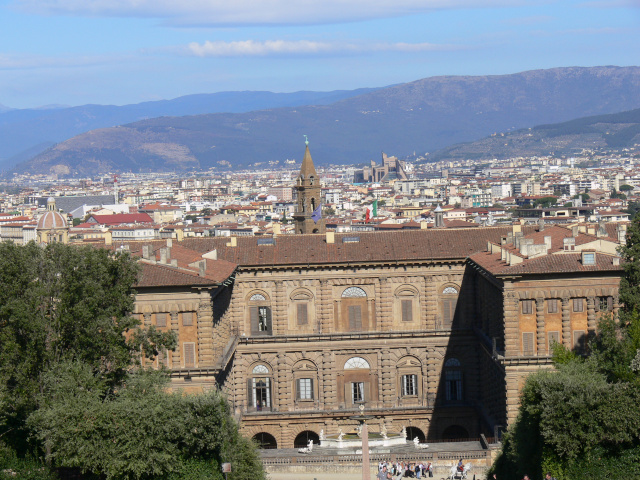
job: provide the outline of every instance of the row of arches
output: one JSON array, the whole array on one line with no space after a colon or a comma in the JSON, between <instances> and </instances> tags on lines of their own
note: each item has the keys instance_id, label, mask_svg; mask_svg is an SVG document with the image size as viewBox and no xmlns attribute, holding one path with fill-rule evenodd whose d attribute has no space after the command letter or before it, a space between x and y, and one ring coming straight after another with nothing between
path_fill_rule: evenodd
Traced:
<instances>
[{"instance_id":1,"label":"row of arches","mask_svg":"<svg viewBox=\"0 0 640 480\"><path fill-rule=\"evenodd\" d=\"M297 435L294 440L294 448L303 448L308 446L310 440L316 445L320 445L320 440L319 436L316 432L309 430L304 430ZM459 425L449 425L443 432L442 436L445 441L449 440L464 439L469 438L469 434L466 428ZM272 434L265 432L261 432L253 435L253 440L258 444L259 448L266 449L274 449L278 448L277 440ZM416 438L423 444L426 440L426 434L418 427L410 426L406 428L408 442L412 442Z\"/></svg>"}]
</instances>

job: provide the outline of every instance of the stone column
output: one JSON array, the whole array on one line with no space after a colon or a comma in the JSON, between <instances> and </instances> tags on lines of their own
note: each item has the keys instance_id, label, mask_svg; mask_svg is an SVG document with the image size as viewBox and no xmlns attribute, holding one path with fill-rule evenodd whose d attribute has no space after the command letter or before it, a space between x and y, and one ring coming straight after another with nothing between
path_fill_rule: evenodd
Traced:
<instances>
[{"instance_id":1,"label":"stone column","mask_svg":"<svg viewBox=\"0 0 640 480\"><path fill-rule=\"evenodd\" d=\"M289 366L287 363L287 358L285 354L278 354L276 357L276 373L275 377L277 380L276 388L274 388L278 395L277 399L274 399L274 406L276 406L279 411L288 411L293 403L293 398L291 392L292 387L291 376Z\"/></svg>"},{"instance_id":2,"label":"stone column","mask_svg":"<svg viewBox=\"0 0 640 480\"><path fill-rule=\"evenodd\" d=\"M331 298L331 287L328 281L323 279L324 280L320 280L319 293L319 301L316 302L316 309L317 315L316 319L317 325L316 332L323 334L332 332L333 308L333 302Z\"/></svg>"},{"instance_id":3,"label":"stone column","mask_svg":"<svg viewBox=\"0 0 640 480\"><path fill-rule=\"evenodd\" d=\"M180 359L182 350L182 346L180 342L179 327L179 323L178 312L172 311L170 314L170 320L171 330L175 332L176 334L177 345L176 350L171 357L171 364L173 369L181 369L181 361Z\"/></svg>"},{"instance_id":4,"label":"stone column","mask_svg":"<svg viewBox=\"0 0 640 480\"><path fill-rule=\"evenodd\" d=\"M394 374L394 370L392 362L391 353L389 349L380 350L378 355L381 367L381 373L379 383L380 398L385 408L394 406L396 395L395 389L396 383L396 377Z\"/></svg>"},{"instance_id":5,"label":"stone column","mask_svg":"<svg viewBox=\"0 0 640 480\"><path fill-rule=\"evenodd\" d=\"M425 278L426 282L426 310L425 314L426 330L435 330L438 316L438 303L437 305L438 296L435 282L433 278L430 276Z\"/></svg>"},{"instance_id":6,"label":"stone column","mask_svg":"<svg viewBox=\"0 0 640 480\"><path fill-rule=\"evenodd\" d=\"M572 300L568 297L562 297L562 342L565 347L571 348L572 344L571 339L571 325L570 318L571 314L570 307L571 309L570 300Z\"/></svg>"},{"instance_id":7,"label":"stone column","mask_svg":"<svg viewBox=\"0 0 640 480\"><path fill-rule=\"evenodd\" d=\"M213 366L217 356L221 355L225 345L228 341L229 337L228 332L220 332L214 338L213 331L214 326L212 306L209 292L205 290L201 292L201 297L196 314L197 335L198 349L198 359L200 367L206 367Z\"/></svg>"},{"instance_id":8,"label":"stone column","mask_svg":"<svg viewBox=\"0 0 640 480\"><path fill-rule=\"evenodd\" d=\"M274 302L272 302L272 335L280 335L289 333L289 327L287 311L287 307L288 303L285 297L284 282L280 280L275 282L275 295Z\"/></svg>"},{"instance_id":9,"label":"stone column","mask_svg":"<svg viewBox=\"0 0 640 480\"><path fill-rule=\"evenodd\" d=\"M391 285L388 278L380 278L379 282L380 287L375 289L377 294L379 290L379 294L377 297L380 305L377 317L378 321L377 328L378 331L389 331L392 329L393 321L393 295L391 289Z\"/></svg>"},{"instance_id":10,"label":"stone column","mask_svg":"<svg viewBox=\"0 0 640 480\"><path fill-rule=\"evenodd\" d=\"M334 354L329 351L325 351L322 355L322 368L321 372L323 389L320 393L320 402L324 409L337 409L337 384L335 358Z\"/></svg>"},{"instance_id":11,"label":"stone column","mask_svg":"<svg viewBox=\"0 0 640 480\"><path fill-rule=\"evenodd\" d=\"M536 327L537 349L536 355L542 355L546 353L545 344L545 329L544 310L545 298L535 298L536 306Z\"/></svg>"},{"instance_id":12,"label":"stone column","mask_svg":"<svg viewBox=\"0 0 640 480\"><path fill-rule=\"evenodd\" d=\"M505 356L515 356L519 355L519 299L515 293L507 288L512 286L505 282L503 307L504 315L504 332Z\"/></svg>"}]
</instances>

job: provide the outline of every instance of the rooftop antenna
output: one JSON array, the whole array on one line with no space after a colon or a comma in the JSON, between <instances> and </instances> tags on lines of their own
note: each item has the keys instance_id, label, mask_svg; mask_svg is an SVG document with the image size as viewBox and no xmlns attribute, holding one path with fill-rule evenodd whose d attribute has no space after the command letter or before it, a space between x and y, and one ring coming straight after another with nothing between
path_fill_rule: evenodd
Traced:
<instances>
[{"instance_id":1,"label":"rooftop antenna","mask_svg":"<svg viewBox=\"0 0 640 480\"><path fill-rule=\"evenodd\" d=\"M308 137L305 133L305 135L303 135L305 139L305 145L308 146L309 144Z\"/></svg>"}]
</instances>

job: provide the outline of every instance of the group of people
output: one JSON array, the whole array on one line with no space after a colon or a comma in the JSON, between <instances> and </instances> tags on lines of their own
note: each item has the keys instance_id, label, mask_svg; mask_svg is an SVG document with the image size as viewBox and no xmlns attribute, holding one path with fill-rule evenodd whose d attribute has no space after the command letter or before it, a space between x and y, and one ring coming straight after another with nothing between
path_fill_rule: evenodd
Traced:
<instances>
[{"instance_id":1,"label":"group of people","mask_svg":"<svg viewBox=\"0 0 640 480\"><path fill-rule=\"evenodd\" d=\"M433 466L431 462L422 462L418 463L408 462L380 462L378 466L378 474L376 477L377 480L398 480L404 478L420 478L433 477Z\"/></svg>"}]
</instances>

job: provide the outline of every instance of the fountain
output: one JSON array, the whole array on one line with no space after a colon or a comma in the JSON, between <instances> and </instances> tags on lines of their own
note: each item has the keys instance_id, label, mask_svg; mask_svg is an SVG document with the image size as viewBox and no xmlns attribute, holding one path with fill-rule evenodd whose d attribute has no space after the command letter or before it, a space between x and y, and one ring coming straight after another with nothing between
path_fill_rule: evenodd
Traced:
<instances>
[{"instance_id":1,"label":"fountain","mask_svg":"<svg viewBox=\"0 0 640 480\"><path fill-rule=\"evenodd\" d=\"M369 448L384 447L388 447L406 444L406 430L404 427L401 433L389 433L383 421L380 433L369 433L366 421L374 417L370 415L364 415L364 406L360 405L360 414L349 417L359 422L356 433L344 433L341 428L337 434L333 435L322 435L320 439L320 447L325 447L341 449L352 449L361 448L364 453L364 429L368 430L366 439Z\"/></svg>"}]
</instances>

